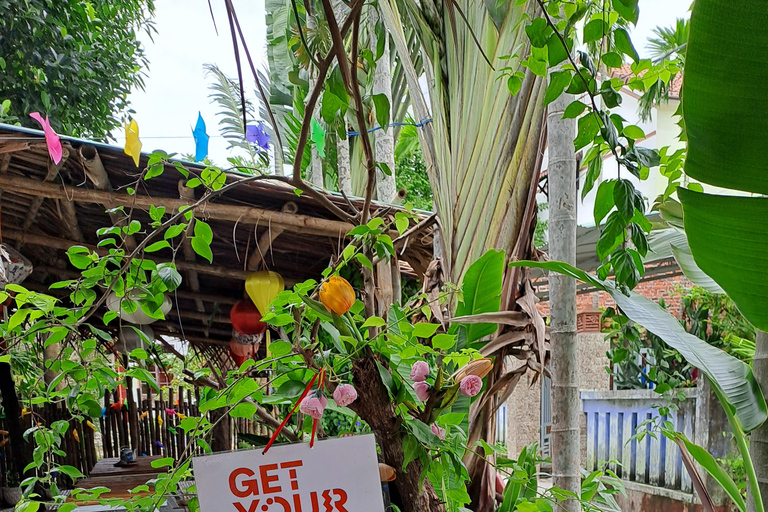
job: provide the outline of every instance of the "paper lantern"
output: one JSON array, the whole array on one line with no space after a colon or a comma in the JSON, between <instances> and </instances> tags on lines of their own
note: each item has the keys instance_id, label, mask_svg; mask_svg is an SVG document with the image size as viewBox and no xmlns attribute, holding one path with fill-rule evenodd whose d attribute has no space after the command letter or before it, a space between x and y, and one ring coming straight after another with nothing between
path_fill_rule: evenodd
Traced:
<instances>
[{"instance_id":1,"label":"paper lantern","mask_svg":"<svg viewBox=\"0 0 768 512\"><path fill-rule=\"evenodd\" d=\"M251 345L239 343L234 337L230 341L229 347L230 349L230 354L238 366L242 365L247 359L255 358L260 344L258 343Z\"/></svg>"},{"instance_id":2,"label":"paper lantern","mask_svg":"<svg viewBox=\"0 0 768 512\"><path fill-rule=\"evenodd\" d=\"M151 317L144 312L137 303L137 307L136 311L129 313L121 308L121 298L119 298L112 292L107 300L107 307L112 311L118 312L121 319L135 325L146 325L154 323L158 320ZM171 300L166 294L162 303L160 309L164 316L171 310L172 304ZM141 292L129 292L123 299L127 298L130 300L138 300L141 296Z\"/></svg>"},{"instance_id":3,"label":"paper lantern","mask_svg":"<svg viewBox=\"0 0 768 512\"><path fill-rule=\"evenodd\" d=\"M154 340L154 331L147 325L137 325L135 328L130 326L121 326L118 336L118 341L115 347L119 352L127 354L137 348L143 348L145 342L136 330L138 329L150 340Z\"/></svg>"},{"instance_id":4,"label":"paper lantern","mask_svg":"<svg viewBox=\"0 0 768 512\"><path fill-rule=\"evenodd\" d=\"M256 307L251 301L246 300L242 300L234 304L230 312L230 320L233 327L240 334L252 335L261 334L266 330L267 326L265 323L260 321L262 316Z\"/></svg>"},{"instance_id":5,"label":"paper lantern","mask_svg":"<svg viewBox=\"0 0 768 512\"><path fill-rule=\"evenodd\" d=\"M263 336L263 333L259 334L249 335L251 334L243 334L233 329L232 332L232 339L237 343L241 345L255 345L258 347Z\"/></svg>"},{"instance_id":6,"label":"paper lantern","mask_svg":"<svg viewBox=\"0 0 768 512\"><path fill-rule=\"evenodd\" d=\"M33 267L31 262L14 248L5 244L0 244L0 288L4 288L8 284L19 284L25 280L33 271Z\"/></svg>"},{"instance_id":7,"label":"paper lantern","mask_svg":"<svg viewBox=\"0 0 768 512\"><path fill-rule=\"evenodd\" d=\"M269 304L276 298L278 294L284 290L284 282L282 277L275 272L269 271L262 271L249 274L246 280L245 287L248 295L258 310L263 315L267 315Z\"/></svg>"}]
</instances>

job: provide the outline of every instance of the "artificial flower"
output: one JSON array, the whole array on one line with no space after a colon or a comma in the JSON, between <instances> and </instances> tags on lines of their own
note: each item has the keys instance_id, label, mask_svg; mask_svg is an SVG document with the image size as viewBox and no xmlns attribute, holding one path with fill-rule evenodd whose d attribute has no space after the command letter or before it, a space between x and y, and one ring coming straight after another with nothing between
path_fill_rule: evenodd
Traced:
<instances>
[{"instance_id":1,"label":"artificial flower","mask_svg":"<svg viewBox=\"0 0 768 512\"><path fill-rule=\"evenodd\" d=\"M348 384L340 384L336 389L333 394L333 398L337 405L341 407L345 407L349 405L354 402L357 398L357 393L355 389L352 385Z\"/></svg>"},{"instance_id":2,"label":"artificial flower","mask_svg":"<svg viewBox=\"0 0 768 512\"><path fill-rule=\"evenodd\" d=\"M137 123L134 119L131 119L130 123L125 125L125 136L126 140L124 149L124 153L132 157L136 166L139 168L142 144L139 139L139 131Z\"/></svg>"},{"instance_id":3,"label":"artificial flower","mask_svg":"<svg viewBox=\"0 0 768 512\"><path fill-rule=\"evenodd\" d=\"M477 395L481 390L483 385L482 379L476 375L468 375L462 379L460 383L460 392L468 397L473 397Z\"/></svg>"},{"instance_id":4,"label":"artificial flower","mask_svg":"<svg viewBox=\"0 0 768 512\"><path fill-rule=\"evenodd\" d=\"M415 382L423 382L430 373L430 369L428 364L424 361L416 361L412 366L410 374L410 378Z\"/></svg>"},{"instance_id":5,"label":"artificial flower","mask_svg":"<svg viewBox=\"0 0 768 512\"><path fill-rule=\"evenodd\" d=\"M257 125L248 125L246 128L246 139L249 143L256 144L260 151L267 151L269 148L270 135L265 132L262 122Z\"/></svg>"},{"instance_id":6,"label":"artificial flower","mask_svg":"<svg viewBox=\"0 0 768 512\"><path fill-rule=\"evenodd\" d=\"M446 430L435 423L434 422L431 426L431 430L433 434L434 434L441 440L445 440L446 434Z\"/></svg>"},{"instance_id":7,"label":"artificial flower","mask_svg":"<svg viewBox=\"0 0 768 512\"><path fill-rule=\"evenodd\" d=\"M195 152L195 161L198 162L204 160L208 153L209 136L206 132L206 126L204 121L200 112L199 111L196 125L193 131L193 135L196 147Z\"/></svg>"},{"instance_id":8,"label":"artificial flower","mask_svg":"<svg viewBox=\"0 0 768 512\"><path fill-rule=\"evenodd\" d=\"M414 390L417 397L420 401L425 402L429 397L430 385L423 381L419 381L414 384Z\"/></svg>"},{"instance_id":9,"label":"artificial flower","mask_svg":"<svg viewBox=\"0 0 768 512\"><path fill-rule=\"evenodd\" d=\"M342 315L348 311L355 303L355 295L354 290L346 279L339 276L332 276L320 287L319 296L321 302L329 312L332 312L338 315Z\"/></svg>"},{"instance_id":10,"label":"artificial flower","mask_svg":"<svg viewBox=\"0 0 768 512\"><path fill-rule=\"evenodd\" d=\"M323 395L316 392L307 396L300 402L300 411L305 414L317 420L321 419L325 408L327 404L327 398Z\"/></svg>"}]
</instances>

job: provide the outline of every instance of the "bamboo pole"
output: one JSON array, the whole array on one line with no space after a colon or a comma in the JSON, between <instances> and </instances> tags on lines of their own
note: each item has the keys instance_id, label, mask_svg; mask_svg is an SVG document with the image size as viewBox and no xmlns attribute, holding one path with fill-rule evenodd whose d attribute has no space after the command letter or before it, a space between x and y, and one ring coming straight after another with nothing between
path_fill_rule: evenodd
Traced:
<instances>
[{"instance_id":1,"label":"bamboo pole","mask_svg":"<svg viewBox=\"0 0 768 512\"><path fill-rule=\"evenodd\" d=\"M553 421L551 434L553 470L553 485L579 496L581 489L580 466L580 431L579 422L580 408L578 370L576 314L576 283L574 279L552 272L550 277L552 389L552 417ZM572 100L571 95L564 94L549 105L547 115L548 139L549 209L550 256L552 260L575 264L576 254L576 162L573 143L576 125L573 119L562 120L563 112ZM565 512L578 512L580 508L579 500L569 499L563 505Z\"/></svg>"},{"instance_id":2,"label":"bamboo pole","mask_svg":"<svg viewBox=\"0 0 768 512\"><path fill-rule=\"evenodd\" d=\"M159 196L130 195L123 193L94 190L58 185L16 175L12 176L0 176L0 188L13 191L15 193L100 204L107 208L114 208L119 206L145 208L152 206L164 206L173 211L191 205L189 200ZM252 224L261 223L269 223L282 226L285 231L306 234L335 237L344 236L355 226L349 223L297 214L290 214L248 206L240 206L216 203L205 203L198 206L195 211L206 217L217 220Z\"/></svg>"}]
</instances>

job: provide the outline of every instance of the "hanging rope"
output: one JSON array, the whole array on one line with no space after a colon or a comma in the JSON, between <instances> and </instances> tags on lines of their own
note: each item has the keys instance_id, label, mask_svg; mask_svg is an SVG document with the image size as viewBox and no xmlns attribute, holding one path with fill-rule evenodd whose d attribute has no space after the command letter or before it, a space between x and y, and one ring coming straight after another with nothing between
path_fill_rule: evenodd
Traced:
<instances>
[{"instance_id":1,"label":"hanging rope","mask_svg":"<svg viewBox=\"0 0 768 512\"><path fill-rule=\"evenodd\" d=\"M432 121L432 117L427 117L422 120L418 123L393 123L389 125L389 127L404 126L413 126L419 128ZM348 131L347 134L349 137L358 136L362 133L354 131ZM367 129L367 133L371 133L382 129L381 125L368 130Z\"/></svg>"}]
</instances>

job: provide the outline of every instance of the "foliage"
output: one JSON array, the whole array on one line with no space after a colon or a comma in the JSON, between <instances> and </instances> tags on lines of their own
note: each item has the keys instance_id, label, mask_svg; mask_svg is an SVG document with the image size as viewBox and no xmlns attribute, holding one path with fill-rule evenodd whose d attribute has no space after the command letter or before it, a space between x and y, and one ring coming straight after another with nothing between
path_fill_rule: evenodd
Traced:
<instances>
[{"instance_id":1,"label":"foliage","mask_svg":"<svg viewBox=\"0 0 768 512\"><path fill-rule=\"evenodd\" d=\"M409 155L401 158L396 161L396 170L395 175L397 188L407 190L406 201L412 204L414 208L427 211L433 211L433 195L430 186L428 174L422 157L421 150L418 149Z\"/></svg>"},{"instance_id":2,"label":"foliage","mask_svg":"<svg viewBox=\"0 0 768 512\"><path fill-rule=\"evenodd\" d=\"M132 89L143 88L144 68L149 64L137 36L141 31L151 34L155 29L151 20L154 9L154 0L82 2L75 0L51 2L43 0L5 0L0 3L0 21L0 97L11 100L23 126L38 127L26 114L37 111L48 115L54 129L61 133L105 139L121 124L122 116L129 112L128 96Z\"/></svg>"},{"instance_id":3,"label":"foliage","mask_svg":"<svg viewBox=\"0 0 768 512\"><path fill-rule=\"evenodd\" d=\"M608 371L613 377L618 389L646 389L652 387L659 393L693 385L692 367L682 356L679 351L666 345L661 338L630 321L609 307L603 314L603 321L609 320L608 336L611 340L611 348L607 355L611 363ZM665 309L662 299L660 307Z\"/></svg>"},{"instance_id":4,"label":"foliage","mask_svg":"<svg viewBox=\"0 0 768 512\"><path fill-rule=\"evenodd\" d=\"M760 194L768 192L763 154L768 140L768 119L756 113L766 108L767 98L757 92L760 84L765 83L768 73L760 56L768 47L768 34L755 28L768 23L768 15L758 1L740 2L737 9L725 2L714 0L696 1L692 14L682 99L686 130L689 142L685 170L688 175L710 185ZM758 328L768 329L768 318L764 305L764 291L760 285L768 275L768 257L765 250L768 233L762 220L768 216L768 200L761 197L743 197L707 194L689 190L680 190L679 195L683 207L686 234L696 263L726 291L747 319ZM724 79L729 81L729 90L741 101L717 101Z\"/></svg>"}]
</instances>

